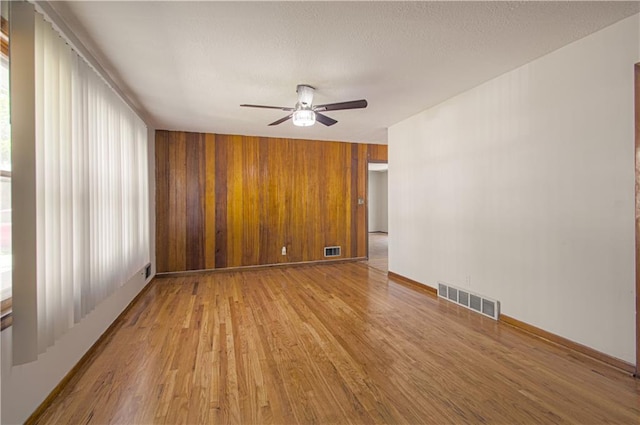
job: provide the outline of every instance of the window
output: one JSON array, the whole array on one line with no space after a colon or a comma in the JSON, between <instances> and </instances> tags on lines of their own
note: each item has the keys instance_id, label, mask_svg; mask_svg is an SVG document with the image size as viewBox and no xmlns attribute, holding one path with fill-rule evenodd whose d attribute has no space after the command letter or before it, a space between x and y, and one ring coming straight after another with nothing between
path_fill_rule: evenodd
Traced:
<instances>
[{"instance_id":1,"label":"window","mask_svg":"<svg viewBox=\"0 0 640 425\"><path fill-rule=\"evenodd\" d=\"M0 295L2 318L2 330L11 324L11 295L12 273L12 249L11 236L12 230L11 207L11 142L10 119L9 111L10 107L9 78L9 57L8 2L4 1L0 3L0 17L1 21L0 30Z\"/></svg>"},{"instance_id":2,"label":"window","mask_svg":"<svg viewBox=\"0 0 640 425\"><path fill-rule=\"evenodd\" d=\"M14 282L12 294L12 361L14 365L25 364L36 359L105 300L132 279L139 281L149 260L148 132L145 124L108 84L61 36L47 19L28 2L9 1L13 39L11 47L11 68L20 70L11 74L11 87L16 95L12 100L12 168L13 206L12 227L20 237L12 239L12 274Z\"/></svg>"}]
</instances>

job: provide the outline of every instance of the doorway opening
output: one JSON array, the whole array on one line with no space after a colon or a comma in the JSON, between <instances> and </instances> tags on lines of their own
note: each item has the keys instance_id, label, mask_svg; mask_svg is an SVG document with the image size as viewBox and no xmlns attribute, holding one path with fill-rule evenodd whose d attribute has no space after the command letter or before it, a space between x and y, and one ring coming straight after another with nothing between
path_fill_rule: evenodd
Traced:
<instances>
[{"instance_id":1,"label":"doorway opening","mask_svg":"<svg viewBox=\"0 0 640 425\"><path fill-rule=\"evenodd\" d=\"M367 196L368 202L367 217L368 239L368 265L386 273L388 272L388 162L370 162L368 165L368 175Z\"/></svg>"}]
</instances>

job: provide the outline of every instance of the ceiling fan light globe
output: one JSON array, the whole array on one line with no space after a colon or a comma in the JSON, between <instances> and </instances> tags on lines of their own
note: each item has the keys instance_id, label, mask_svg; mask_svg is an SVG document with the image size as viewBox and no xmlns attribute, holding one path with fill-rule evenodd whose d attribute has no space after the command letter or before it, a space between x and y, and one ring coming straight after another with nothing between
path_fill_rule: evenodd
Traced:
<instances>
[{"instance_id":1,"label":"ceiling fan light globe","mask_svg":"<svg viewBox=\"0 0 640 425\"><path fill-rule=\"evenodd\" d=\"M314 111L310 110L299 110L294 112L292 117L293 123L296 126L304 127L308 126L312 126L316 120L316 116Z\"/></svg>"}]
</instances>

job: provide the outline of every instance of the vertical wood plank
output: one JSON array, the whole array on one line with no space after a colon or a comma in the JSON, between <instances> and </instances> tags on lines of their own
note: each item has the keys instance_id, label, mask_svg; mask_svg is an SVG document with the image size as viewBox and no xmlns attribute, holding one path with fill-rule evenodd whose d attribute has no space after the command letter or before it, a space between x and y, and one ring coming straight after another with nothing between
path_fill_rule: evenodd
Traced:
<instances>
[{"instance_id":1,"label":"vertical wood plank","mask_svg":"<svg viewBox=\"0 0 640 425\"><path fill-rule=\"evenodd\" d=\"M168 261L168 251L166 247L166 242L169 236L167 224L169 220L168 214L169 174L168 167L170 167L168 155L168 131L156 131L155 140L155 149L156 159L155 163L156 181L156 241L161 241L165 243L156 243L156 267L158 272L165 272L170 271Z\"/></svg>"},{"instance_id":2,"label":"vertical wood plank","mask_svg":"<svg viewBox=\"0 0 640 425\"><path fill-rule=\"evenodd\" d=\"M205 236L204 269L212 269L216 267L215 261L216 255L216 188L215 183L216 169L215 154L216 150L215 139L215 135L211 134L206 134L204 144L205 167L204 171L205 175L205 186L204 190L205 202L204 232Z\"/></svg>"},{"instance_id":3,"label":"vertical wood plank","mask_svg":"<svg viewBox=\"0 0 640 425\"><path fill-rule=\"evenodd\" d=\"M324 185L324 176L318 174L319 164L323 155L322 142L314 141L302 146L308 146L305 150L306 156L306 186L301 189L305 191L307 196L306 203L302 206L305 208L306 228L307 229L306 242L303 247L303 258L323 258L323 245L321 239L321 224L323 220L321 219L320 210L321 201L320 196L320 187Z\"/></svg>"},{"instance_id":4,"label":"vertical wood plank","mask_svg":"<svg viewBox=\"0 0 640 425\"><path fill-rule=\"evenodd\" d=\"M276 212L278 217L276 229L276 234L280 237L282 246L287 247L287 255L283 256L279 253L275 253L277 257L276 263L289 262L292 239L295 235L291 228L291 214L293 193L292 192L292 180L293 174L287 171L291 165L291 157L292 141L288 139L277 139L277 142L271 146L270 155L274 155L275 165L275 174L277 177L277 197L271 200L271 206Z\"/></svg>"},{"instance_id":5,"label":"vertical wood plank","mask_svg":"<svg viewBox=\"0 0 640 425\"><path fill-rule=\"evenodd\" d=\"M258 196L259 196L258 208L261 219L259 226L259 264L271 264L276 261L270 259L270 252L276 244L276 236L273 231L274 223L274 215L271 211L270 205L271 199L274 195L274 181L271 170L271 160L269 154L269 139L261 136L258 141L258 150L259 162L258 166L259 178L261 185Z\"/></svg>"},{"instance_id":6,"label":"vertical wood plank","mask_svg":"<svg viewBox=\"0 0 640 425\"><path fill-rule=\"evenodd\" d=\"M319 149L319 153L317 163L317 172L316 177L318 192L317 198L318 202L315 209L317 217L325 217L330 207L329 198L329 184L328 165L330 158L330 150L326 147L323 149ZM319 236L316 247L320 252L326 246L330 246L330 240L329 235L331 231L331 221L326 219L317 221L315 228Z\"/></svg>"},{"instance_id":7,"label":"vertical wood plank","mask_svg":"<svg viewBox=\"0 0 640 425\"><path fill-rule=\"evenodd\" d=\"M223 268L227 267L227 162L228 136L215 135L215 201L216 203L215 210L215 268Z\"/></svg>"},{"instance_id":8,"label":"vertical wood plank","mask_svg":"<svg viewBox=\"0 0 640 425\"><path fill-rule=\"evenodd\" d=\"M308 241L308 225L309 221L306 212L307 207L309 200L308 192L310 188L308 182L307 145L295 142L291 144L291 171L296 178L291 180L291 207L287 214L290 224L291 232L290 251L288 254L288 260L292 262L304 261L306 248Z\"/></svg>"},{"instance_id":9,"label":"vertical wood plank","mask_svg":"<svg viewBox=\"0 0 640 425\"><path fill-rule=\"evenodd\" d=\"M323 246L334 246L340 244L338 228L338 224L336 219L340 206L339 200L337 200L337 192L341 190L338 186L338 173L344 173L345 168L344 159L340 160L338 150L340 145L336 144L331 144L326 147L326 155L324 164L323 164L326 189L324 193L325 198L320 213L323 218L324 230L323 234L324 240ZM344 195L343 203L350 202L348 195Z\"/></svg>"},{"instance_id":10,"label":"vertical wood plank","mask_svg":"<svg viewBox=\"0 0 640 425\"><path fill-rule=\"evenodd\" d=\"M227 267L237 267L242 265L243 246L244 234L244 225L243 208L244 198L243 183L244 179L243 166L243 151L244 149L242 136L231 136L228 144L227 163Z\"/></svg>"},{"instance_id":11,"label":"vertical wood plank","mask_svg":"<svg viewBox=\"0 0 640 425\"><path fill-rule=\"evenodd\" d=\"M336 190L336 200L339 206L335 219L338 224L339 236L339 241L338 245L342 246L343 252L342 256L346 258L352 258L352 243L356 240L353 239L352 226L353 222L351 218L354 205L353 200L353 194L354 188L351 173L353 164L352 159L353 150L350 143L338 143L339 149L338 154L338 158L342 160L344 168L343 174L338 174L338 190Z\"/></svg>"},{"instance_id":12,"label":"vertical wood plank","mask_svg":"<svg viewBox=\"0 0 640 425\"><path fill-rule=\"evenodd\" d=\"M169 170L169 198L168 213L169 211L168 265L170 270L186 270L186 195L186 133L181 133L171 132L169 135L169 143L168 156L172 164Z\"/></svg>"},{"instance_id":13,"label":"vertical wood plank","mask_svg":"<svg viewBox=\"0 0 640 425\"><path fill-rule=\"evenodd\" d=\"M204 219L204 205L205 201L204 190L205 185L204 166L204 134L194 133L187 133L185 139L186 173L186 254L185 262L186 264L186 270L193 270L204 269L204 228L205 224Z\"/></svg>"},{"instance_id":14,"label":"vertical wood plank","mask_svg":"<svg viewBox=\"0 0 640 425\"><path fill-rule=\"evenodd\" d=\"M259 154L259 139L255 137L242 137L242 156L241 170L235 171L242 175L242 184L240 188L242 195L242 213L240 218L242 223L242 239L240 242L240 251L237 255L238 265L255 265L259 264L260 249L259 239L260 233L260 227L259 194L261 190L262 183L260 179Z\"/></svg>"}]
</instances>

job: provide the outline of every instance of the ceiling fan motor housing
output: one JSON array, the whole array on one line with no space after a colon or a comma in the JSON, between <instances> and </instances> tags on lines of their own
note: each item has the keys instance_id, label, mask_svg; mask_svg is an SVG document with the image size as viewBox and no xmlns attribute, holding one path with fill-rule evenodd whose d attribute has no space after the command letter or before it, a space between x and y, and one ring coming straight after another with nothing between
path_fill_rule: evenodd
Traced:
<instances>
[{"instance_id":1,"label":"ceiling fan motor housing","mask_svg":"<svg viewBox=\"0 0 640 425\"><path fill-rule=\"evenodd\" d=\"M298 95L298 104L301 109L311 109L313 100L314 88L311 86L302 84L298 85L296 91Z\"/></svg>"}]
</instances>

